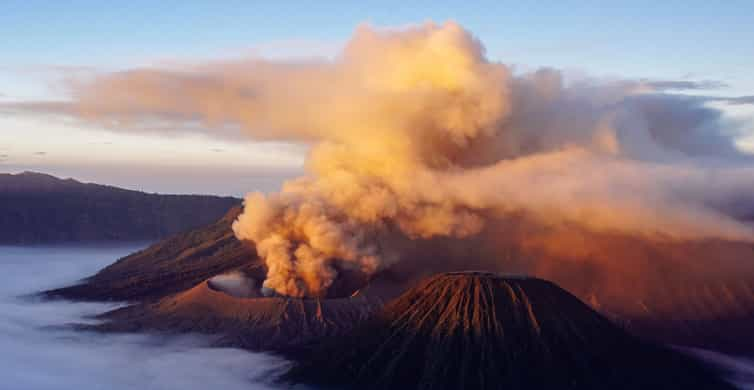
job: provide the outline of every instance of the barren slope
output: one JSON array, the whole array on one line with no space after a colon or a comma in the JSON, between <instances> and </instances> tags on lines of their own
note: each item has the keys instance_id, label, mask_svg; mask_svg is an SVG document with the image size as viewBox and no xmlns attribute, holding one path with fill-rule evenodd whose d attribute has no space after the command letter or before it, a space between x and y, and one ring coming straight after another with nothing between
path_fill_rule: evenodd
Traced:
<instances>
[{"instance_id":1,"label":"barren slope","mask_svg":"<svg viewBox=\"0 0 754 390\"><path fill-rule=\"evenodd\" d=\"M255 277L263 278L265 270L252 247L237 240L231 229L231 224L241 211L241 207L233 207L223 218L212 224L186 233L178 234L119 260L91 277L74 286L48 291L45 294L51 297L86 300L133 300L158 298L190 288L210 277L234 269L242 269Z\"/></svg>"},{"instance_id":2,"label":"barren slope","mask_svg":"<svg viewBox=\"0 0 754 390\"><path fill-rule=\"evenodd\" d=\"M565 291L545 280L507 278L485 273L450 273L433 277L407 292L391 303L375 318L354 330L349 336L326 340L321 347L311 349L308 357L291 370L287 378L296 382L352 388L493 389L628 389L732 388L717 378L716 374L684 355L634 338Z\"/></svg>"}]
</instances>

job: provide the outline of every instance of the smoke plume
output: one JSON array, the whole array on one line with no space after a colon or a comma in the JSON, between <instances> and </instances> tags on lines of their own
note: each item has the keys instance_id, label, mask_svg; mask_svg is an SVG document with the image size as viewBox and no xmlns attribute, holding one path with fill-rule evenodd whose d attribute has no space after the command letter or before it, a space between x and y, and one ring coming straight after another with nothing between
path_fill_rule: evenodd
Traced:
<instances>
[{"instance_id":1,"label":"smoke plume","mask_svg":"<svg viewBox=\"0 0 754 390\"><path fill-rule=\"evenodd\" d=\"M361 25L338 56L330 61L281 63L256 60L216 63L179 70L135 70L105 75L76 87L76 108L87 118L123 125L142 121L196 124L226 132L242 129L256 139L278 139L311 144L306 176L286 182L279 194L251 193L245 199L245 210L232 227L239 239L253 242L269 268L264 287L289 296L323 296L343 269L371 274L410 259L406 249L434 239L463 240L483 236L505 243L513 233L498 228L506 220L532 227L533 236L517 235L517 244L563 255L590 244L559 245L575 234L622 235L660 242L695 240L753 240L754 230L740 219L750 210L745 196L754 190L754 165L736 149L721 114L699 100L655 92L644 82L584 80L565 83L563 75L553 68L518 74L511 67L487 59L482 44L456 23L448 22L387 31Z\"/></svg>"},{"instance_id":2,"label":"smoke plume","mask_svg":"<svg viewBox=\"0 0 754 390\"><path fill-rule=\"evenodd\" d=\"M211 288L221 291L233 296L241 298L253 297L258 296L258 289L254 280L250 278L243 273L238 271L234 271L228 273L217 275L209 279L208 283Z\"/></svg>"}]
</instances>

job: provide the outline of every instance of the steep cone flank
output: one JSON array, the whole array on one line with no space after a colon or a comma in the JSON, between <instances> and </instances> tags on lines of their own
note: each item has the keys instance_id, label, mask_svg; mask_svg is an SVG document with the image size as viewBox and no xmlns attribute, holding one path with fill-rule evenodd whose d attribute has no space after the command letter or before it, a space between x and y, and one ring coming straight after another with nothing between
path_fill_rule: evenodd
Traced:
<instances>
[{"instance_id":1,"label":"steep cone flank","mask_svg":"<svg viewBox=\"0 0 754 390\"><path fill-rule=\"evenodd\" d=\"M287 378L295 382L341 386L349 388L499 389L621 389L732 388L717 378L716 373L682 354L641 341L629 335L570 294L550 282L531 278L506 278L486 273L450 273L432 277L388 304L380 314L356 329L347 337L326 340L321 346L313 348L307 357L290 371Z\"/></svg>"}]
</instances>

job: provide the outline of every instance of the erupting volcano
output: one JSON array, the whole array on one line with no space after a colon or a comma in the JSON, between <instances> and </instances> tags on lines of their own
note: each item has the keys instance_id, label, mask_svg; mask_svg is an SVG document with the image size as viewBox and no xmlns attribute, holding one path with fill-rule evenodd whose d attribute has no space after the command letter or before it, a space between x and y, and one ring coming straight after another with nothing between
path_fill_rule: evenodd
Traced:
<instances>
[{"instance_id":1,"label":"erupting volcano","mask_svg":"<svg viewBox=\"0 0 754 390\"><path fill-rule=\"evenodd\" d=\"M754 383L754 83L747 70L753 67L754 5L625 5L495 2L399 7L397 3L329 2L308 7L300 2L132 2L120 7L107 2L57 2L48 8L0 0L0 29L5 28L0 75L0 172L0 208L0 268L8 278L0 287L0 334L2 386L16 389L97 388L245 389L252 388L602 390L728 389Z\"/></svg>"},{"instance_id":2,"label":"erupting volcano","mask_svg":"<svg viewBox=\"0 0 754 390\"><path fill-rule=\"evenodd\" d=\"M488 59L482 43L455 22L382 30L363 24L335 58L300 62L253 60L212 63L178 69L136 69L100 75L77 85L74 105L78 116L111 124L151 123L155 120L196 127L198 121L220 133L242 131L256 140L292 141L309 147L304 176L286 182L278 193L248 193L243 206L208 228L185 233L117 262L80 285L49 293L68 297L131 299L140 302L102 316L110 321L95 328L108 330L175 329L224 335L220 344L280 352L302 359L289 378L305 382L388 388L726 388L712 372L679 353L651 344L648 340L754 355L750 330L754 321L754 163L724 131L730 124L702 100L662 93L643 81L574 78L550 68L527 72ZM449 273L430 279L382 307L427 275L471 269L549 279L571 292L537 278L508 278L482 273Z\"/></svg>"},{"instance_id":3,"label":"erupting volcano","mask_svg":"<svg viewBox=\"0 0 754 390\"><path fill-rule=\"evenodd\" d=\"M373 275L399 264L428 258L414 250L428 241L444 241L444 247L463 246L476 239L493 249L482 262L507 261L511 248L546 254L548 258L592 263L598 270L606 260L599 237L617 237L658 246L680 242L728 241L747 244L724 260L750 256L754 232L746 220L754 214L754 173L749 156L739 152L719 111L698 100L661 93L646 82L573 78L553 68L522 72L509 65L489 60L480 41L458 24L451 22L382 30L363 24L335 58L320 61L292 62L255 59L204 64L192 67L135 69L101 75L76 84L75 112L100 123L130 126L163 121L179 126L196 126L198 120L221 135L241 130L255 139L299 142L310 146L305 176L286 182L279 193L250 193L232 230L238 239L254 246L265 264L264 292L297 297L323 297L343 270ZM709 258L692 258L677 267L694 269L714 266ZM644 259L625 258L617 271L645 269ZM444 266L425 262L422 267L441 270ZM660 257L650 261L662 267L668 260ZM754 275L747 269L729 271Z\"/></svg>"}]
</instances>

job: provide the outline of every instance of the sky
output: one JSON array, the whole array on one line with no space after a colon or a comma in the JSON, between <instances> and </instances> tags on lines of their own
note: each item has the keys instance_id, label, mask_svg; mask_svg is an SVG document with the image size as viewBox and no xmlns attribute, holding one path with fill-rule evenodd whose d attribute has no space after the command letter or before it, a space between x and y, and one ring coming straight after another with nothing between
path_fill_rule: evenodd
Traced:
<instances>
[{"instance_id":1,"label":"sky","mask_svg":"<svg viewBox=\"0 0 754 390\"><path fill-rule=\"evenodd\" d=\"M572 74L603 78L663 81L716 87L672 91L678 93L733 97L754 95L754 80L747 71L754 68L754 26L750 21L754 3L747 1L709 2L705 1L559 2L523 2L489 1L468 2L418 1L345 2L153 1L108 2L96 1L0 1L0 65L0 103L66 99L64 82L77 74L247 57L282 58L334 58L359 24L367 23L382 27L397 27L430 21L455 20L484 43L489 59L509 64L521 72L548 65ZM32 170L153 192L239 194L253 190L274 191L284 179L301 173L307 146L196 135L132 134L45 116L0 111L0 172ZM726 115L747 122L754 116L754 105L721 105ZM754 149L754 135L743 134L738 141L743 149Z\"/></svg>"}]
</instances>

